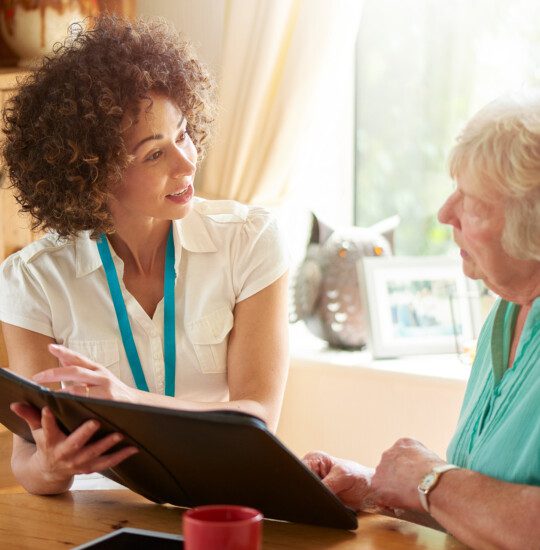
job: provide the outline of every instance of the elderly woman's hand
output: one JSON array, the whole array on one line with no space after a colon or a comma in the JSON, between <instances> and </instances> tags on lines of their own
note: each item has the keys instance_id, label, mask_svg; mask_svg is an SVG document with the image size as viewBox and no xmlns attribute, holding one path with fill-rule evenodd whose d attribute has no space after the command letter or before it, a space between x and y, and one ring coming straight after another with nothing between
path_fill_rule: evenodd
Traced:
<instances>
[{"instance_id":1,"label":"elderly woman's hand","mask_svg":"<svg viewBox=\"0 0 540 550\"><path fill-rule=\"evenodd\" d=\"M380 463L376 468L371 484L372 492L372 497L377 505L388 508L394 508L423 511L418 495L418 486L425 475L435 466L446 462L419 442L408 438L401 438L392 447L383 453Z\"/></svg>"},{"instance_id":2,"label":"elderly woman's hand","mask_svg":"<svg viewBox=\"0 0 540 550\"><path fill-rule=\"evenodd\" d=\"M339 459L322 452L317 451L308 453L302 460L344 504L356 510L362 509L369 505L367 499L370 492L371 479L373 474L373 469L365 467L355 462L349 460Z\"/></svg>"},{"instance_id":3,"label":"elderly woman's hand","mask_svg":"<svg viewBox=\"0 0 540 550\"><path fill-rule=\"evenodd\" d=\"M51 344L48 348L51 354L58 358L61 367L44 370L35 375L32 380L39 384L46 384L58 382L65 383L61 391L74 395L121 401L136 402L138 390L128 386L111 373L108 369L61 345Z\"/></svg>"}]
</instances>

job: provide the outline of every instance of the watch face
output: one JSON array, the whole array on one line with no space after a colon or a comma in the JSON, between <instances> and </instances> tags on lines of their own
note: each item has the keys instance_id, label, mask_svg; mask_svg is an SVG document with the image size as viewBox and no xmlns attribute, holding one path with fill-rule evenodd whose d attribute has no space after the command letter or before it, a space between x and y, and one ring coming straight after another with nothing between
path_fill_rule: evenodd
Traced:
<instances>
[{"instance_id":1,"label":"watch face","mask_svg":"<svg viewBox=\"0 0 540 550\"><path fill-rule=\"evenodd\" d=\"M419 486L419 489L425 491L429 489L431 487L437 476L432 472L428 474L427 474L422 481Z\"/></svg>"}]
</instances>

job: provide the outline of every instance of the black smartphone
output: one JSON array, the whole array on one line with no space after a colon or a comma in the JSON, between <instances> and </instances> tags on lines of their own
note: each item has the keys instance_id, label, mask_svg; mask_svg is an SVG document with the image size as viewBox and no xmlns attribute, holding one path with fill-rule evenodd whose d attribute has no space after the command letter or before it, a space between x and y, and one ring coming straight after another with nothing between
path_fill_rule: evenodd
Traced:
<instances>
[{"instance_id":1,"label":"black smartphone","mask_svg":"<svg viewBox=\"0 0 540 550\"><path fill-rule=\"evenodd\" d=\"M169 533L132 528L121 528L101 537L94 539L75 548L72 550L83 550L87 549L96 550L125 550L139 549L144 550L180 550L184 548L183 540L182 536Z\"/></svg>"}]
</instances>

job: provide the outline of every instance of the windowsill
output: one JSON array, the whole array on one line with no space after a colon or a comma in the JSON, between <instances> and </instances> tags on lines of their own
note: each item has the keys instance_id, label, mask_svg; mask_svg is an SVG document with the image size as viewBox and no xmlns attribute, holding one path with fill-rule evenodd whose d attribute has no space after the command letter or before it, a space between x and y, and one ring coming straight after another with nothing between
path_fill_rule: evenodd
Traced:
<instances>
[{"instance_id":1,"label":"windowsill","mask_svg":"<svg viewBox=\"0 0 540 550\"><path fill-rule=\"evenodd\" d=\"M349 351L330 348L327 343L311 334L302 322L289 325L291 360L291 368L307 368L314 365L347 368L362 369L394 373L405 375L434 378L445 380L467 381L470 374L471 366L455 354L419 355L401 357L393 359L373 359L369 350Z\"/></svg>"}]
</instances>

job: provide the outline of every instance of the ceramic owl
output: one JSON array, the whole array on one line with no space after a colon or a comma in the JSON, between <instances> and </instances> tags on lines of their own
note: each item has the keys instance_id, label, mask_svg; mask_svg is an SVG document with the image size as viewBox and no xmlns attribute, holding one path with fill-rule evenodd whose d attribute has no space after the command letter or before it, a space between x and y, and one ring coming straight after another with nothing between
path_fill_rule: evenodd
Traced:
<instances>
[{"instance_id":1,"label":"ceramic owl","mask_svg":"<svg viewBox=\"0 0 540 550\"><path fill-rule=\"evenodd\" d=\"M366 345L368 328L357 270L357 261L364 256L387 256L392 254L393 233L399 222L398 216L387 219L369 228L349 227L334 230L321 222L313 215L311 234L305 257L296 274L294 285L294 311L291 321L303 320L314 335L328 342L331 347L347 349L358 349Z\"/></svg>"}]
</instances>

